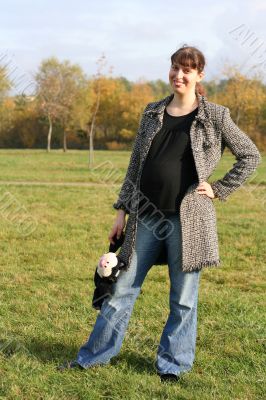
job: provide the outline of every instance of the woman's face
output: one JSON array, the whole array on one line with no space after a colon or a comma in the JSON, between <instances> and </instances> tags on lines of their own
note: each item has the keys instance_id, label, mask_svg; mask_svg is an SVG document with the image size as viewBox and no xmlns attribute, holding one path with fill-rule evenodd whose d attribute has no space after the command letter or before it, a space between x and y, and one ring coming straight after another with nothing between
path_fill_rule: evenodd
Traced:
<instances>
[{"instance_id":1,"label":"woman's face","mask_svg":"<svg viewBox=\"0 0 266 400\"><path fill-rule=\"evenodd\" d=\"M197 69L192 69L194 68L180 66L176 64L172 64L169 71L169 82L175 93L185 93L189 91L195 91L195 87L197 82L201 81L204 75L204 72L199 73Z\"/></svg>"}]
</instances>

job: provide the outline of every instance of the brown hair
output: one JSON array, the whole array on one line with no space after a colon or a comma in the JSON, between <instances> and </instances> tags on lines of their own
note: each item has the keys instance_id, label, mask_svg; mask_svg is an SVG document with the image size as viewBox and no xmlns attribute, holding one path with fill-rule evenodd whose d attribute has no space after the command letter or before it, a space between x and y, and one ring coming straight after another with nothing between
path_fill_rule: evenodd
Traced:
<instances>
[{"instance_id":1,"label":"brown hair","mask_svg":"<svg viewBox=\"0 0 266 400\"><path fill-rule=\"evenodd\" d=\"M181 47L171 55L171 63L174 64L178 64L183 66L184 67L189 67L195 69L197 69L199 73L202 72L205 66L205 58L203 54L200 50L195 47L184 44L182 47ZM196 88L195 90L201 95L206 96L206 91L203 85L199 82L196 83Z\"/></svg>"}]
</instances>

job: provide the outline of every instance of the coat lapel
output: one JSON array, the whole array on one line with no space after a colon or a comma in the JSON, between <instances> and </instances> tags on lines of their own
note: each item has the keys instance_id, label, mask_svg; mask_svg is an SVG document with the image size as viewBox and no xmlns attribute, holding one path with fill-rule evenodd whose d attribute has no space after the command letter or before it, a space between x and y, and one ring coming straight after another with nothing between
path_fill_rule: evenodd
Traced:
<instances>
[{"instance_id":1,"label":"coat lapel","mask_svg":"<svg viewBox=\"0 0 266 400\"><path fill-rule=\"evenodd\" d=\"M146 115L150 114L153 117L157 117L162 123L164 111L166 107L172 100L174 96L173 92L172 94L166 97L162 100L152 105L152 108L147 110L145 113ZM196 116L195 117L196 120L200 121L204 124L209 122L210 118L210 116L208 108L208 103L207 99L203 96L196 92L195 92L198 102L198 112Z\"/></svg>"}]
</instances>

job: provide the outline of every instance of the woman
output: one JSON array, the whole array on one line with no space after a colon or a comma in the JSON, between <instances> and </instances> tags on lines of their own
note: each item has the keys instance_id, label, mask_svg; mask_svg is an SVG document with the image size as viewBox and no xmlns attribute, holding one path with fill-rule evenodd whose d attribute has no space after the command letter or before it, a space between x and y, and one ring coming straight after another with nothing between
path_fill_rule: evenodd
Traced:
<instances>
[{"instance_id":1,"label":"woman","mask_svg":"<svg viewBox=\"0 0 266 400\"><path fill-rule=\"evenodd\" d=\"M173 94L157 102L149 103L143 113L131 156L126 176L121 189L118 200L113 206L118 212L108 240L113 243L115 235L119 238L126 224L125 237L119 255L126 262L127 270L121 272L115 285L112 296L104 300L93 330L86 344L81 347L75 360L60 367L61 370L74 367L87 368L96 364L107 364L111 358L119 353L134 304L144 280L149 270L156 262L164 245L166 250L170 281L170 312L162 333L156 359L156 370L162 381L178 380L181 373L191 370L195 355L198 292L201 270L206 266L220 266L215 209L212 200L216 198L223 201L246 180L256 168L261 159L258 149L248 136L237 127L231 118L229 108L206 101L200 82L204 76L205 59L201 51L194 47L183 46L172 55L169 79ZM222 179L210 184L206 181L214 170L221 157L226 145L238 160ZM127 224L125 220L125 214L129 214Z\"/></svg>"}]
</instances>

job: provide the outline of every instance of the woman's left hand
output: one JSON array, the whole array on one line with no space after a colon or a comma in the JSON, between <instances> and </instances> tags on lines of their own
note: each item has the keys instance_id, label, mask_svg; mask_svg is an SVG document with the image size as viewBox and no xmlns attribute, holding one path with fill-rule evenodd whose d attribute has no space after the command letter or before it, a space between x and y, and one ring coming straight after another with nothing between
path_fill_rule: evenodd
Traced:
<instances>
[{"instance_id":1,"label":"woman's left hand","mask_svg":"<svg viewBox=\"0 0 266 400\"><path fill-rule=\"evenodd\" d=\"M211 198L211 199L215 198L215 196L211 186L209 183L204 181L205 182L201 182L196 189L199 194L204 194Z\"/></svg>"}]
</instances>

